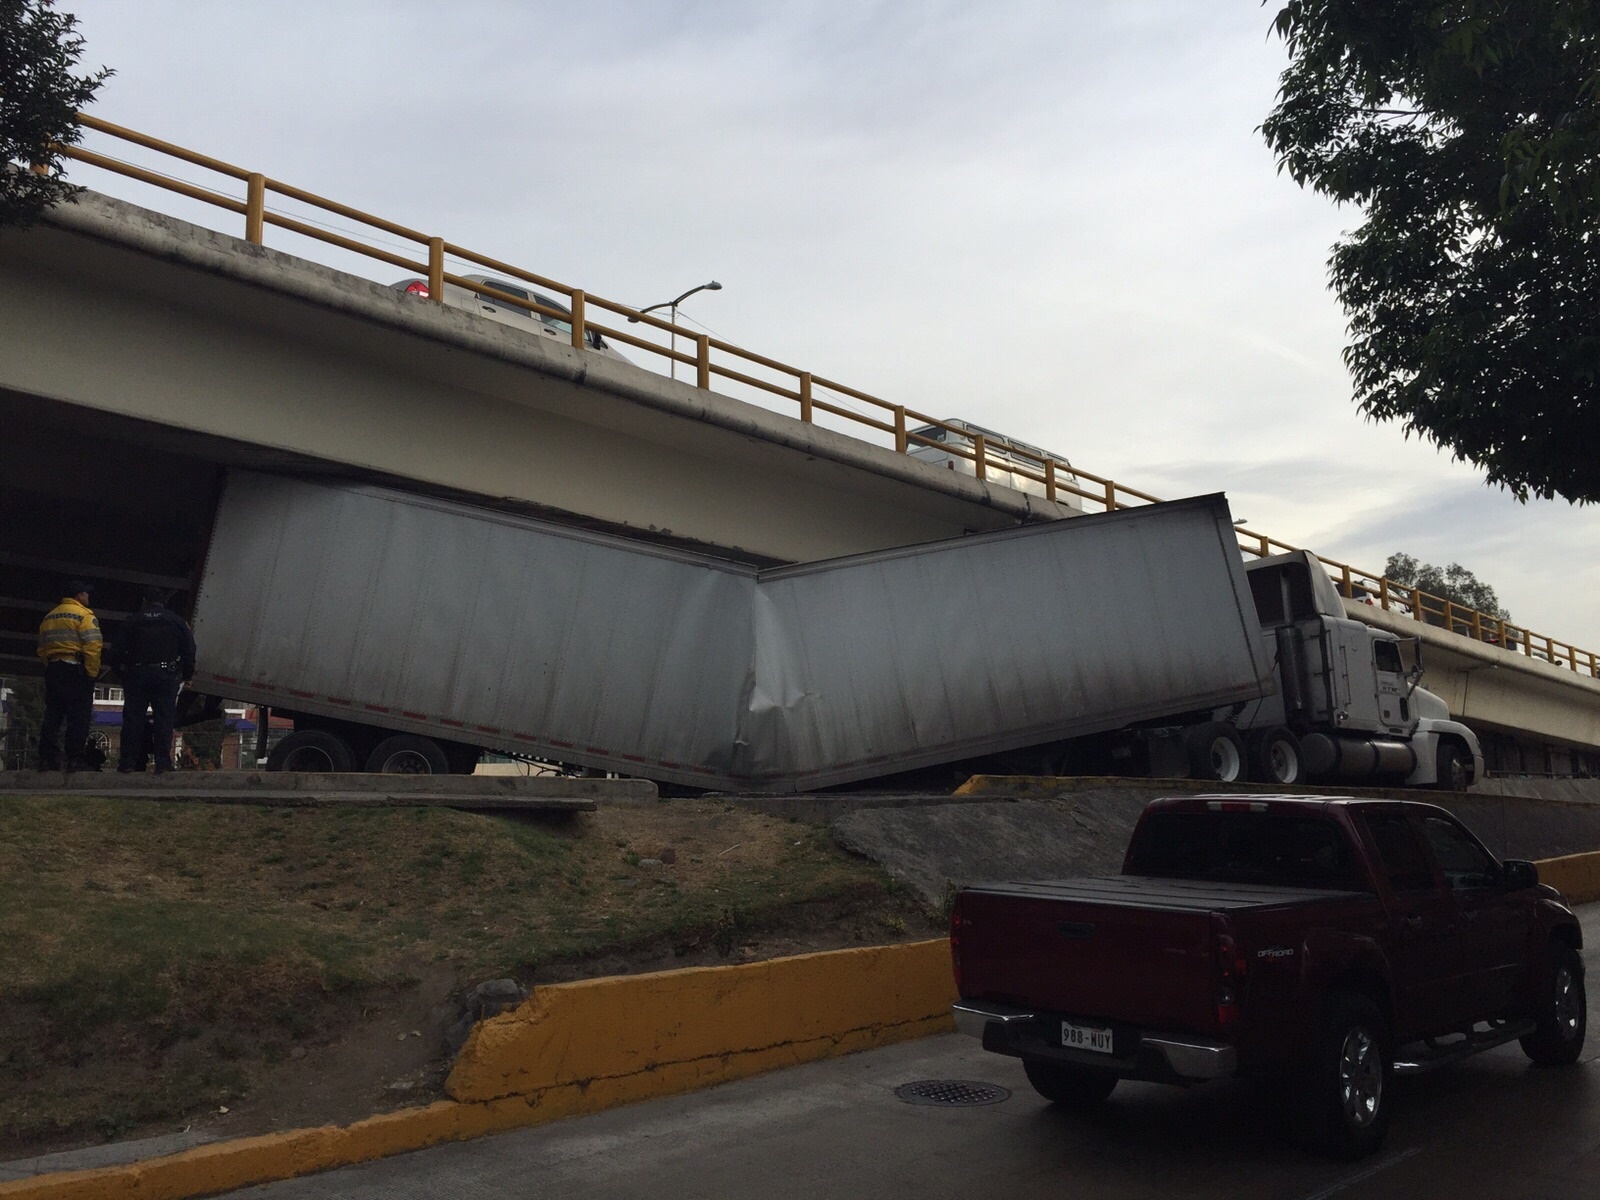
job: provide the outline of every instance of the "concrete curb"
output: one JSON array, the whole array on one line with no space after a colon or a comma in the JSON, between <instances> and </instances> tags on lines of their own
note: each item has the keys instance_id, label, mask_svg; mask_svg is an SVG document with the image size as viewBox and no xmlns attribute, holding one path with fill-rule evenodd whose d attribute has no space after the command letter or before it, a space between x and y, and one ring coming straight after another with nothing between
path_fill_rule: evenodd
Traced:
<instances>
[{"instance_id":1,"label":"concrete curb","mask_svg":"<svg viewBox=\"0 0 1600 1200\"><path fill-rule=\"evenodd\" d=\"M278 796L288 793L356 795L367 792L379 797L402 797L410 793L428 796L457 796L464 799L501 797L517 799L571 798L640 803L659 799L657 786L648 780L496 775L422 775L241 771L174 771L158 776L143 773L126 775L108 771L74 773L27 771L0 771L0 794L39 794L62 795L105 790L130 793L192 794L195 799L251 794Z\"/></svg>"},{"instance_id":2,"label":"concrete curb","mask_svg":"<svg viewBox=\"0 0 1600 1200\"><path fill-rule=\"evenodd\" d=\"M770 1070L950 1031L954 990L946 941L938 940L806 955L730 967L699 968L542 986L521 1008L476 1026L446 1084L454 1099L374 1117L346 1126L306 1129L223 1142L124 1166L52 1174L0 1184L0 1200L180 1200L282 1179L728 1082Z\"/></svg>"}]
</instances>

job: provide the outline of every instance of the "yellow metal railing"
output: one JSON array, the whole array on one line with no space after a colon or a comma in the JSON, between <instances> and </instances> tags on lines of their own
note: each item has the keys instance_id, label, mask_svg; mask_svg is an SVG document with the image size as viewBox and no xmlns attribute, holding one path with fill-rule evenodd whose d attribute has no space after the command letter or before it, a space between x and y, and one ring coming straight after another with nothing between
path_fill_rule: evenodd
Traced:
<instances>
[{"instance_id":1,"label":"yellow metal railing","mask_svg":"<svg viewBox=\"0 0 1600 1200\"><path fill-rule=\"evenodd\" d=\"M983 435L603 298L269 178L81 113L83 127L236 180L244 185L244 200L77 146L58 147L61 155L243 216L246 242L263 246L266 226L276 227L426 277L432 302L443 303L446 283L478 292L538 315L566 320L568 315L445 270L447 258L467 263L565 297L569 302L572 346L583 350L591 333L695 369L696 387L709 389L715 379L732 381L797 404L799 420L812 424L821 412L890 436L895 451L905 455L914 446L934 447L970 463L978 480L997 469L1039 484L1046 498L1107 511L1159 502L1159 498L1014 444L992 453ZM1581 673L1600 678L1598 655L1344 563L1318 556L1345 596ZM397 253L270 210L268 196L282 197L417 245L420 258ZM1261 557L1297 548L1241 527L1237 532L1242 552ZM670 336L669 345L660 345L602 321L608 316L623 318L622 324L642 324ZM855 401L869 411L854 411L818 392ZM953 440L940 440L918 432L919 427L937 429ZM679 336L693 347L691 354L677 350ZM771 378L749 373L760 368Z\"/></svg>"}]
</instances>

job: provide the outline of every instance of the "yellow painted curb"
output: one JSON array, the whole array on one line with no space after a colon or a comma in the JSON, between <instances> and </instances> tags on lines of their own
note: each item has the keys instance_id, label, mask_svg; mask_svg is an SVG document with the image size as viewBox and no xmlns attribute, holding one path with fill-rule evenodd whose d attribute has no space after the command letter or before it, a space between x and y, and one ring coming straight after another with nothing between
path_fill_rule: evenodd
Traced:
<instances>
[{"instance_id":1,"label":"yellow painted curb","mask_svg":"<svg viewBox=\"0 0 1600 1200\"><path fill-rule=\"evenodd\" d=\"M219 1143L140 1163L0 1183L0 1200L176 1200L212 1194L701 1088L783 1067L953 1030L949 1007L955 998L947 941L939 940L800 956L732 967L700 968L540 987L523 1007L476 1026L445 1086L455 1099L378 1116L349 1125L306 1129Z\"/></svg>"},{"instance_id":2,"label":"yellow painted curb","mask_svg":"<svg viewBox=\"0 0 1600 1200\"><path fill-rule=\"evenodd\" d=\"M475 1027L446 1083L447 1094L460 1101L485 1101L559 1085L602 1079L636 1079L643 1096L661 1094L652 1084L661 1075L696 1079L694 1086L921 1034L929 1021L949 1021L949 1007L955 997L947 942L942 940L803 955L731 967L697 968L583 982L537 990L521 1008Z\"/></svg>"},{"instance_id":3,"label":"yellow painted curb","mask_svg":"<svg viewBox=\"0 0 1600 1200\"><path fill-rule=\"evenodd\" d=\"M1540 882L1559 889L1569 904L1581 904L1600 900L1600 853L1581 853L1550 859L1538 860L1537 865Z\"/></svg>"}]
</instances>

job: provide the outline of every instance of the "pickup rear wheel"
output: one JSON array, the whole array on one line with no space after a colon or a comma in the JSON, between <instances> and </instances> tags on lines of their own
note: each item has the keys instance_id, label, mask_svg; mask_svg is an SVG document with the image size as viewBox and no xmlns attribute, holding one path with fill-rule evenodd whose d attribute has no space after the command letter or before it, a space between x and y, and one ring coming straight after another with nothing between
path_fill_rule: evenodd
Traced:
<instances>
[{"instance_id":1,"label":"pickup rear wheel","mask_svg":"<svg viewBox=\"0 0 1600 1200\"><path fill-rule=\"evenodd\" d=\"M1586 1000L1583 965L1578 953L1565 945L1552 946L1545 990L1534 1014L1537 1024L1535 1031L1519 1040L1523 1050L1537 1066L1564 1065L1574 1062L1582 1050L1586 1033Z\"/></svg>"},{"instance_id":2,"label":"pickup rear wheel","mask_svg":"<svg viewBox=\"0 0 1600 1200\"><path fill-rule=\"evenodd\" d=\"M1387 1092L1391 1066L1385 1021L1378 1007L1367 996L1345 992L1331 998L1307 1086L1311 1132L1319 1147L1336 1158L1353 1159L1365 1157L1377 1151L1386 1135L1390 1114Z\"/></svg>"},{"instance_id":3,"label":"pickup rear wheel","mask_svg":"<svg viewBox=\"0 0 1600 1200\"><path fill-rule=\"evenodd\" d=\"M1072 1065L1033 1059L1023 1059L1023 1066L1029 1082L1040 1095L1054 1104L1077 1110L1091 1109L1106 1100L1118 1082L1118 1076L1110 1072Z\"/></svg>"}]
</instances>

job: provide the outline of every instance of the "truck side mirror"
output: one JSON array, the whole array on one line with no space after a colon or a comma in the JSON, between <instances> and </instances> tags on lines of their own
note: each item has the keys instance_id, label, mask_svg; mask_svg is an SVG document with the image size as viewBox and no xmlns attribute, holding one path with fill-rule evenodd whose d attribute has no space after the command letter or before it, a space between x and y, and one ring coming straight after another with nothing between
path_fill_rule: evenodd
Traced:
<instances>
[{"instance_id":1,"label":"truck side mirror","mask_svg":"<svg viewBox=\"0 0 1600 1200\"><path fill-rule=\"evenodd\" d=\"M1506 891L1524 890L1535 886L1539 883L1537 867L1532 861L1508 859L1502 863L1502 882Z\"/></svg>"}]
</instances>

